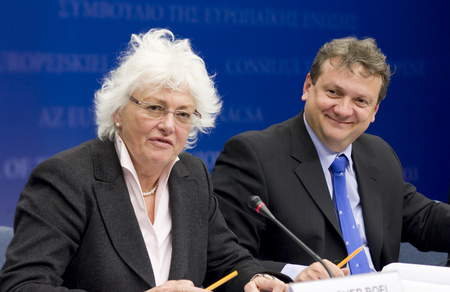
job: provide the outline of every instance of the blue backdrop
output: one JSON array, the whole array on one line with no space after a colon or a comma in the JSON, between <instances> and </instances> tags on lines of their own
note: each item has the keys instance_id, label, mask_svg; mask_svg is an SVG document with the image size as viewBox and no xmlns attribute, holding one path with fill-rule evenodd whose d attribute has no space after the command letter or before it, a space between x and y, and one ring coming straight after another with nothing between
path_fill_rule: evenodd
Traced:
<instances>
[{"instance_id":1,"label":"blue backdrop","mask_svg":"<svg viewBox=\"0 0 450 292\"><path fill-rule=\"evenodd\" d=\"M303 107L301 96L304 79L320 46L331 39L352 35L359 37L374 37L392 65L396 67L386 99L382 102L374 124L370 126L368 132L379 135L392 145L402 161L405 179L415 184L421 192L433 199L446 201L450 181L449 152L450 146L448 81L450 68L450 18L448 1L402 1L382 0L369 2L352 0L340 1L333 0L319 1L284 0L170 1L133 1L57 0L51 1L1 0L0 13L0 121L2 132L0 159L0 225L12 225L16 202L32 169L45 158L96 136L92 108L93 93L99 88L99 80L113 65L118 52L124 48L132 33L138 33L153 27L167 27L179 36L191 39L196 49L205 60L210 73L217 73L216 82L224 101L224 109L218 120L218 126L210 136L202 135L197 146L191 152L203 159L211 170L218 155L227 139L242 131L265 128L297 114Z\"/></svg>"}]
</instances>

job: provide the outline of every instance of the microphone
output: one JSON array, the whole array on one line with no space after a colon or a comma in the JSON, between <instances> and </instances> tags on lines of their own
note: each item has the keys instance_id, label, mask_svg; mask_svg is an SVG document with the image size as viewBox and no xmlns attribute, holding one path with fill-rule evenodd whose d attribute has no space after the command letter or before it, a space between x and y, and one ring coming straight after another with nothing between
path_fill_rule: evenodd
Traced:
<instances>
[{"instance_id":1,"label":"microphone","mask_svg":"<svg viewBox=\"0 0 450 292\"><path fill-rule=\"evenodd\" d=\"M314 252L288 229L278 220L276 218L267 207L263 201L261 200L259 196L251 196L248 201L248 206L255 211L269 219L273 222L278 226L298 244L304 250L315 260L321 263L329 274L330 278L334 277L330 270L325 264L320 256L319 256Z\"/></svg>"}]
</instances>

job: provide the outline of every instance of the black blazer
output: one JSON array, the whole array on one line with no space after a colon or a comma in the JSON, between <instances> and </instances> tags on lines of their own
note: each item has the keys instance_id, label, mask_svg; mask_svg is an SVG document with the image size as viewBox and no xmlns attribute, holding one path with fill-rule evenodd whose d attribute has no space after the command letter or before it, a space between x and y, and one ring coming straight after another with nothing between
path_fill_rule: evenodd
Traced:
<instances>
[{"instance_id":1,"label":"black blazer","mask_svg":"<svg viewBox=\"0 0 450 292\"><path fill-rule=\"evenodd\" d=\"M251 195L259 195L275 216L312 249L322 257L337 263L346 257L347 253L342 237L339 225L317 152L304 124L303 112L295 117L262 131L252 131L240 134L229 140L218 158L212 174L215 191L219 199L219 206L229 226L238 236L240 244L249 249L254 256L264 261L266 267L280 271L286 263L309 265L314 260L272 223L248 208L247 201ZM403 181L401 165L397 156L388 144L378 137L364 134L353 143L352 157L356 172L367 238L375 268L379 270L385 265L398 260L400 241L408 241L421 250L450 251L450 206L432 201L417 192L414 186Z\"/></svg>"},{"instance_id":2,"label":"black blazer","mask_svg":"<svg viewBox=\"0 0 450 292\"><path fill-rule=\"evenodd\" d=\"M14 291L19 288L23 291L62 291L61 286L71 289L95 291L144 291L155 286L153 270L129 196L113 142L93 140L56 155L37 166L21 194L17 207L15 222L15 235L7 251L7 259L0 276L0 291ZM255 273L262 271L262 266L237 244L235 236L230 232L217 207L217 201L212 194L212 186L208 170L200 159L186 153L180 153L180 160L174 166L169 178L170 198L170 210L173 222L172 237L173 251L169 279L191 279L197 287L209 285L234 270L240 274L225 285L226 291L242 291L244 286Z\"/></svg>"}]
</instances>

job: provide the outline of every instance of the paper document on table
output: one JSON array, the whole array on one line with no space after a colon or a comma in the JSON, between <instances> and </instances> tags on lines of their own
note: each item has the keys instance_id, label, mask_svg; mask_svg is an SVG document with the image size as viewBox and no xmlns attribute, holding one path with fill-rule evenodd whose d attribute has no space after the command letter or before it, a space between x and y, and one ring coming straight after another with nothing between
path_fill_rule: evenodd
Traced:
<instances>
[{"instance_id":1,"label":"paper document on table","mask_svg":"<svg viewBox=\"0 0 450 292\"><path fill-rule=\"evenodd\" d=\"M450 291L450 287L449 285L441 284L437 284L426 282L421 282L409 280L401 280L404 292L446 292Z\"/></svg>"},{"instance_id":2,"label":"paper document on table","mask_svg":"<svg viewBox=\"0 0 450 292\"><path fill-rule=\"evenodd\" d=\"M441 266L434 266L415 264L397 263L393 263L386 266L382 269L382 272L398 272L401 280L405 280L419 282L424 282L428 283L435 284L447 285L448 291L450 291L450 268Z\"/></svg>"}]
</instances>

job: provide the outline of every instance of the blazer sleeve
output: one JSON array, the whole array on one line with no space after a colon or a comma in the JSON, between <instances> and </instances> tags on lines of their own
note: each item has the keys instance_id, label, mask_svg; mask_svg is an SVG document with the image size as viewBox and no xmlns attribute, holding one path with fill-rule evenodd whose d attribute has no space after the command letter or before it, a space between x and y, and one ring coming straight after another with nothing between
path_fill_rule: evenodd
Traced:
<instances>
[{"instance_id":1,"label":"blazer sleeve","mask_svg":"<svg viewBox=\"0 0 450 292\"><path fill-rule=\"evenodd\" d=\"M199 181L205 181L200 177L206 177L206 185L201 185L201 189L207 189L208 191L204 192L207 197L202 200L200 207L203 210L198 210L199 214L207 213L201 217L208 217L207 224L207 266L205 278L203 286L206 287L235 270L238 270L238 276L215 290L218 291L242 291L244 286L248 283L252 276L265 270L259 262L254 259L247 250L238 245L236 236L230 231L218 207L217 197L214 197L211 177L208 170L202 161L202 166L194 170L191 169L192 173L196 173L200 176ZM203 173L199 173L197 169L203 169ZM200 159L195 160L200 162Z\"/></svg>"},{"instance_id":2,"label":"blazer sleeve","mask_svg":"<svg viewBox=\"0 0 450 292\"><path fill-rule=\"evenodd\" d=\"M68 164L56 158L52 158L43 162L35 168L21 194L17 207L14 225L15 235L7 251L7 260L2 270L0 291L16 291L20 286L20 291L67 291L64 287L54 288L62 285L63 281L62 276L78 247L81 240L86 219L85 203L79 194L83 192L80 188L83 184L75 179L68 179L68 177L77 178L73 174L75 170Z\"/></svg>"}]
</instances>

